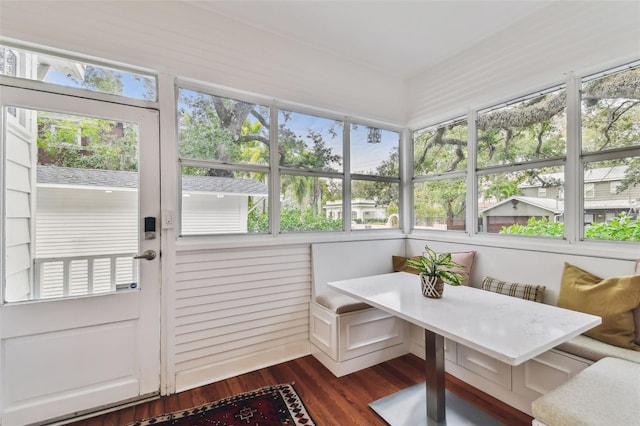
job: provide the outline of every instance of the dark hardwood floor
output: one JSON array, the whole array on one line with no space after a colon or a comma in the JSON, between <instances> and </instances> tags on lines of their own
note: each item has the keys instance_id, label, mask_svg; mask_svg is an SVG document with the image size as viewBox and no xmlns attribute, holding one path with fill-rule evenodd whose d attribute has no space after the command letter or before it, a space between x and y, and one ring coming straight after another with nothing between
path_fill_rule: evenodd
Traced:
<instances>
[{"instance_id":1,"label":"dark hardwood floor","mask_svg":"<svg viewBox=\"0 0 640 426\"><path fill-rule=\"evenodd\" d=\"M368 406L369 402L425 380L424 361L413 355L406 355L340 378L335 377L311 355L201 387L84 420L70 423L75 426L102 426L123 425L149 417L199 405L268 385L293 382L297 391L315 422L320 426L368 426L387 425ZM530 426L532 418L525 414L447 374L446 379L447 389L484 410L508 426Z\"/></svg>"}]
</instances>

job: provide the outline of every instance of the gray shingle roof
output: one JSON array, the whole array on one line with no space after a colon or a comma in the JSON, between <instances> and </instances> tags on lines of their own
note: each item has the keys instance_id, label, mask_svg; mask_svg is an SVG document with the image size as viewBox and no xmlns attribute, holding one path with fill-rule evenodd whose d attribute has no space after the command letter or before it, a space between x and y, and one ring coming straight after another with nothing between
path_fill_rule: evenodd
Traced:
<instances>
[{"instance_id":1,"label":"gray shingle roof","mask_svg":"<svg viewBox=\"0 0 640 426\"><path fill-rule=\"evenodd\" d=\"M59 167L55 166L37 166L37 184L48 184L78 186L86 186L116 188L138 188L138 173L134 172ZM224 177L196 176L183 176L182 180L183 190L191 192L205 192L246 195L268 195L267 185L257 181L246 179L239 179Z\"/></svg>"}]
</instances>

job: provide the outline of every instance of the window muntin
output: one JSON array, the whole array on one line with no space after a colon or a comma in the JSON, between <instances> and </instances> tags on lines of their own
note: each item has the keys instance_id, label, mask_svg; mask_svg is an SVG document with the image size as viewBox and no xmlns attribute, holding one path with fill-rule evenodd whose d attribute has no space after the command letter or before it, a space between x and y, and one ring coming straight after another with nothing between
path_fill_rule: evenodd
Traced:
<instances>
[{"instance_id":1,"label":"window muntin","mask_svg":"<svg viewBox=\"0 0 640 426\"><path fill-rule=\"evenodd\" d=\"M564 234L564 168L560 166L535 169L528 169L487 174L483 174L478 177L478 195L479 231L483 233L556 237L562 238Z\"/></svg>"},{"instance_id":2,"label":"window muntin","mask_svg":"<svg viewBox=\"0 0 640 426\"><path fill-rule=\"evenodd\" d=\"M280 209L280 232L284 233L312 231L341 231L343 227L342 214L337 217L329 207L335 204L336 200L341 200L343 191L343 179L286 174L281 174Z\"/></svg>"},{"instance_id":3,"label":"window muntin","mask_svg":"<svg viewBox=\"0 0 640 426\"><path fill-rule=\"evenodd\" d=\"M153 75L123 70L57 56L4 45L0 45L0 74L15 77L32 80L36 80L51 84L68 87L78 88L94 92L116 95L138 100L157 101L157 78Z\"/></svg>"},{"instance_id":4,"label":"window muntin","mask_svg":"<svg viewBox=\"0 0 640 426\"><path fill-rule=\"evenodd\" d=\"M640 87L640 66L632 69L627 69L595 79L585 79L582 84L581 94L582 124L582 149L584 153L605 151L620 148L640 146L640 95L638 87Z\"/></svg>"},{"instance_id":5,"label":"window muntin","mask_svg":"<svg viewBox=\"0 0 640 426\"><path fill-rule=\"evenodd\" d=\"M450 122L415 131L413 135L414 151L414 176L425 176L450 172L466 170L467 164L467 119L457 119Z\"/></svg>"},{"instance_id":6,"label":"window muntin","mask_svg":"<svg viewBox=\"0 0 640 426\"><path fill-rule=\"evenodd\" d=\"M419 229L451 230L462 231L466 230L466 195L467 189L466 178L462 177L415 182L413 187L414 199L414 228Z\"/></svg>"},{"instance_id":7,"label":"window muntin","mask_svg":"<svg viewBox=\"0 0 640 426\"><path fill-rule=\"evenodd\" d=\"M178 92L178 120L179 156L183 159L199 159L227 163L269 165L269 134L270 130L269 117L269 107L213 95L188 89L180 88Z\"/></svg>"},{"instance_id":8,"label":"window muntin","mask_svg":"<svg viewBox=\"0 0 640 426\"><path fill-rule=\"evenodd\" d=\"M280 110L278 116L278 127L279 164L281 167L301 170L330 172L342 172L343 132L343 122L316 116L289 111Z\"/></svg>"},{"instance_id":9,"label":"window muntin","mask_svg":"<svg viewBox=\"0 0 640 426\"><path fill-rule=\"evenodd\" d=\"M589 239L623 241L640 241L640 222L638 222L638 210L640 206L640 188L637 184L637 172L640 168L640 157L629 157L602 161L586 162L584 166L584 201L583 210L585 219L584 226L584 238ZM616 183L613 191L612 183Z\"/></svg>"},{"instance_id":10,"label":"window muntin","mask_svg":"<svg viewBox=\"0 0 640 426\"><path fill-rule=\"evenodd\" d=\"M479 113L476 124L477 128L477 164L479 168L542 160L564 156L566 151L566 93L564 87L536 97L529 97L524 100L502 107Z\"/></svg>"}]
</instances>

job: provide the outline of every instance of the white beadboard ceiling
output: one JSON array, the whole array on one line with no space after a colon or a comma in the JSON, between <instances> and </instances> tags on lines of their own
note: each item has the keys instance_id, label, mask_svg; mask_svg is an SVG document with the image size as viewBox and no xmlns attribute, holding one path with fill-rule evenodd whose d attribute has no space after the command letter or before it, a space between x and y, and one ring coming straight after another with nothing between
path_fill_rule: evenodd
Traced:
<instances>
[{"instance_id":1,"label":"white beadboard ceiling","mask_svg":"<svg viewBox=\"0 0 640 426\"><path fill-rule=\"evenodd\" d=\"M484 0L412 1L362 1L341 0L333 1L277 1L271 0L221 1L184 0L206 11L223 15L240 23L273 33L343 57L402 79L411 77L504 30L530 15L555 2L547 0L516 0L488 1Z\"/></svg>"}]
</instances>

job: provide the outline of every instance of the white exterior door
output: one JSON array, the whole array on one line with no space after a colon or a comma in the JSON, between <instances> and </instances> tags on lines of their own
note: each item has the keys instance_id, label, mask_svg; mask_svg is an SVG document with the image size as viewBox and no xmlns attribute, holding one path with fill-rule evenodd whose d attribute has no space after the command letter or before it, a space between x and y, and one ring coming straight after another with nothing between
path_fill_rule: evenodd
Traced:
<instances>
[{"instance_id":1,"label":"white exterior door","mask_svg":"<svg viewBox=\"0 0 640 426\"><path fill-rule=\"evenodd\" d=\"M159 124L157 111L23 89L0 86L2 145L1 207L2 299L0 314L0 424L7 426L45 421L160 393L160 233ZM158 253L154 259L134 259L135 254Z\"/></svg>"}]
</instances>

